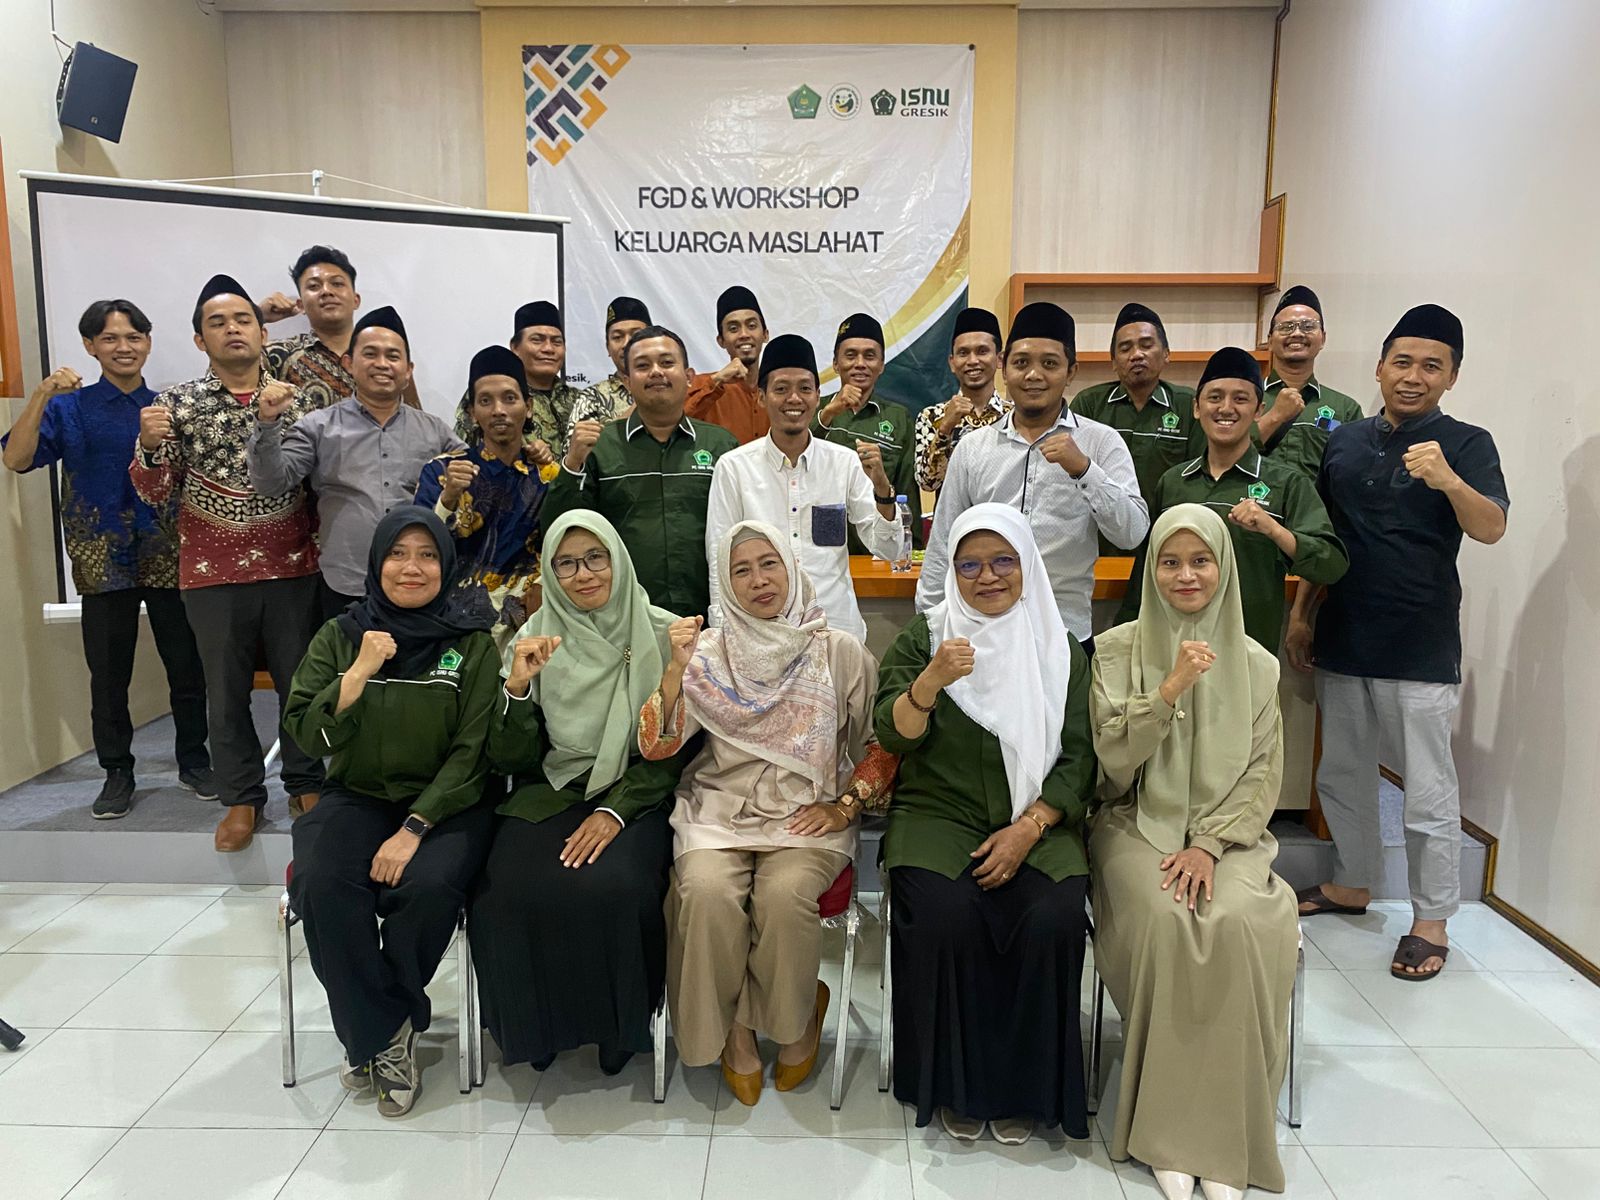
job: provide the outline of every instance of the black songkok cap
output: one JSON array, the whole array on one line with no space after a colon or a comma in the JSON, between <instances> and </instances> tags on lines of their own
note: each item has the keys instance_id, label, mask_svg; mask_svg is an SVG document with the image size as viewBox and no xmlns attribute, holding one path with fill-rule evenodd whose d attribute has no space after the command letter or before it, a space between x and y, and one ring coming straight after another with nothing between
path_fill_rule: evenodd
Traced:
<instances>
[{"instance_id":1,"label":"black songkok cap","mask_svg":"<svg viewBox=\"0 0 1600 1200\"><path fill-rule=\"evenodd\" d=\"M785 334L772 339L765 347L761 357L758 375L758 387L764 388L769 374L777 370L793 368L802 368L808 371L820 382L814 349L807 339L799 335Z\"/></svg>"},{"instance_id":2,"label":"black songkok cap","mask_svg":"<svg viewBox=\"0 0 1600 1200\"><path fill-rule=\"evenodd\" d=\"M1060 341L1070 358L1076 358L1075 335L1075 324L1069 313L1055 303L1040 301L1025 305L1013 319L1005 345L1006 353L1017 341L1034 338L1042 338Z\"/></svg>"},{"instance_id":3,"label":"black songkok cap","mask_svg":"<svg viewBox=\"0 0 1600 1200\"><path fill-rule=\"evenodd\" d=\"M1113 328L1113 342L1117 331L1128 325L1138 323L1147 323L1153 325L1165 336L1164 326L1159 315L1144 305L1136 303L1126 303L1117 315Z\"/></svg>"},{"instance_id":4,"label":"black songkok cap","mask_svg":"<svg viewBox=\"0 0 1600 1200\"><path fill-rule=\"evenodd\" d=\"M716 322L719 332L723 320L732 312L743 310L753 310L765 322L764 315L753 292L746 287L735 285L724 290L718 297L716 308Z\"/></svg>"},{"instance_id":5,"label":"black songkok cap","mask_svg":"<svg viewBox=\"0 0 1600 1200\"><path fill-rule=\"evenodd\" d=\"M352 351L362 331L368 328L383 328L397 333L405 343L409 358L409 341L405 327L399 315L393 307L383 306L365 314L354 326L349 344Z\"/></svg>"},{"instance_id":6,"label":"black songkok cap","mask_svg":"<svg viewBox=\"0 0 1600 1200\"><path fill-rule=\"evenodd\" d=\"M537 326L551 327L565 331L560 310L550 301L538 301L522 305L516 310L512 338L516 339L527 328Z\"/></svg>"},{"instance_id":7,"label":"black songkok cap","mask_svg":"<svg viewBox=\"0 0 1600 1200\"><path fill-rule=\"evenodd\" d=\"M1259 364L1252 354L1244 349L1230 346L1218 350L1209 359L1200 377L1196 393L1202 392L1208 382L1217 379L1241 379L1253 385L1259 399L1263 391L1263 383Z\"/></svg>"},{"instance_id":8,"label":"black songkok cap","mask_svg":"<svg viewBox=\"0 0 1600 1200\"><path fill-rule=\"evenodd\" d=\"M1450 347L1458 360L1462 357L1464 337L1462 325L1458 317L1443 307L1431 304L1425 304L1409 309L1390 332L1386 341L1392 341L1399 338L1417 338L1441 342Z\"/></svg>"},{"instance_id":9,"label":"black songkok cap","mask_svg":"<svg viewBox=\"0 0 1600 1200\"><path fill-rule=\"evenodd\" d=\"M1282 293L1273 312L1274 317L1285 308L1292 306L1304 306L1312 308L1320 319L1324 316L1318 295L1309 287L1302 285L1293 285Z\"/></svg>"},{"instance_id":10,"label":"black songkok cap","mask_svg":"<svg viewBox=\"0 0 1600 1200\"><path fill-rule=\"evenodd\" d=\"M211 277L202 288L196 302L197 308L216 296L223 295L235 295L254 303L249 294L239 282L230 276L223 274L218 274Z\"/></svg>"},{"instance_id":11,"label":"black songkok cap","mask_svg":"<svg viewBox=\"0 0 1600 1200\"><path fill-rule=\"evenodd\" d=\"M468 395L472 396L476 384L482 377L506 375L518 382L525 399L529 394L523 362L516 353L501 344L483 348L473 356L469 368Z\"/></svg>"},{"instance_id":12,"label":"black songkok cap","mask_svg":"<svg viewBox=\"0 0 1600 1200\"><path fill-rule=\"evenodd\" d=\"M648 309L644 302L631 296L618 296L611 301L607 308L605 320L605 328L608 333L612 326L621 321L638 321L646 325L652 324Z\"/></svg>"},{"instance_id":13,"label":"black songkok cap","mask_svg":"<svg viewBox=\"0 0 1600 1200\"><path fill-rule=\"evenodd\" d=\"M871 315L864 313L855 313L846 318L838 328L834 345L835 353L843 341L853 339L869 339L877 342L881 348L886 346L881 324Z\"/></svg>"},{"instance_id":14,"label":"black songkok cap","mask_svg":"<svg viewBox=\"0 0 1600 1200\"><path fill-rule=\"evenodd\" d=\"M952 347L956 338L964 334L974 332L990 334L994 339L997 349L1002 341L998 318L991 311L981 308L968 307L963 309L957 314L952 334Z\"/></svg>"}]
</instances>

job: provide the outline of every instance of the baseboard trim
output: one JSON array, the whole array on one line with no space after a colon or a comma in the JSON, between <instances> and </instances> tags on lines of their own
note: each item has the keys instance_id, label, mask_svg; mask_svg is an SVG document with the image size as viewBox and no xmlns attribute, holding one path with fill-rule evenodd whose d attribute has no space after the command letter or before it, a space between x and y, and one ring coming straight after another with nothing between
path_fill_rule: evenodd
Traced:
<instances>
[{"instance_id":1,"label":"baseboard trim","mask_svg":"<svg viewBox=\"0 0 1600 1200\"><path fill-rule=\"evenodd\" d=\"M1494 892L1498 854L1498 837L1462 816L1461 825L1464 832L1485 847L1485 862L1482 889L1483 902L1489 907L1596 985L1600 985L1600 966ZM1404 789L1403 780L1399 774L1386 766L1380 765L1380 775L1398 788Z\"/></svg>"}]
</instances>

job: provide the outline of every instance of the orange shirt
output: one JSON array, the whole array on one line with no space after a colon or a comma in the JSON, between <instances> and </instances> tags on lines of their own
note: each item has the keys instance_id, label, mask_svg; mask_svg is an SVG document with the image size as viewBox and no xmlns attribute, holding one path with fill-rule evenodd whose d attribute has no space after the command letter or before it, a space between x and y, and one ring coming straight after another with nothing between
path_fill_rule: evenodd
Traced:
<instances>
[{"instance_id":1,"label":"orange shirt","mask_svg":"<svg viewBox=\"0 0 1600 1200\"><path fill-rule=\"evenodd\" d=\"M693 419L717 424L731 432L741 445L758 440L769 432L770 422L756 392L744 378L738 378L726 384L717 384L710 373L696 373L691 380L684 411Z\"/></svg>"}]
</instances>

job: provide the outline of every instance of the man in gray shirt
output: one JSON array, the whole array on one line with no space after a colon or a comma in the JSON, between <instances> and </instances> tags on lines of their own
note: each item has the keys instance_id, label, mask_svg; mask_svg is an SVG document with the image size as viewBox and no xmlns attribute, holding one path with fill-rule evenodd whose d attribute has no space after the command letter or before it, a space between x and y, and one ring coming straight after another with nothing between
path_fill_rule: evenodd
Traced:
<instances>
[{"instance_id":1,"label":"man in gray shirt","mask_svg":"<svg viewBox=\"0 0 1600 1200\"><path fill-rule=\"evenodd\" d=\"M316 493L322 578L320 599L324 621L362 595L370 540L381 517L396 506L410 504L422 466L442 454L464 448L444 420L401 402L413 371L404 324L393 308L384 307L367 314L355 327L342 362L356 382L356 395L304 416L287 429L264 401L257 427L246 446L246 459L252 484L262 494L279 495L305 479Z\"/></svg>"},{"instance_id":2,"label":"man in gray shirt","mask_svg":"<svg viewBox=\"0 0 1600 1200\"><path fill-rule=\"evenodd\" d=\"M1150 522L1129 452L1120 435L1108 425L1076 416L1065 405L1065 390L1077 368L1073 318L1057 305L1039 301L1021 309L1013 321L1001 358L1006 390L1014 409L992 425L967 433L952 453L940 494L916 595L916 609L924 612L945 598L949 532L959 514L976 503L997 502L1014 506L1027 517L1048 570L1057 605L1068 631L1089 649L1092 645L1091 603L1100 535L1130 551L1144 539Z\"/></svg>"}]
</instances>

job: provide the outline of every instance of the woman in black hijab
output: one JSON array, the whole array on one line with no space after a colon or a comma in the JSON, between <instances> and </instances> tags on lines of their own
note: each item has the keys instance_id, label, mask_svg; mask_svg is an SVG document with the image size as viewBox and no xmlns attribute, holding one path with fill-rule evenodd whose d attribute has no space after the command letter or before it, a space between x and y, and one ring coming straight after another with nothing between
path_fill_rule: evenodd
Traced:
<instances>
[{"instance_id":1,"label":"woman in black hijab","mask_svg":"<svg viewBox=\"0 0 1600 1200\"><path fill-rule=\"evenodd\" d=\"M340 1081L352 1092L375 1088L379 1114L400 1117L414 1104L421 1083L414 1056L416 1036L430 1025L430 1002L424 990L449 944L469 886L481 868L492 835L492 805L481 804L487 770L483 754L491 709L499 688L499 657L483 620L452 612L457 554L442 521L425 509L407 504L380 520L369 552L365 596L320 628L295 674L283 724L308 753L330 758L321 802L292 826L294 870L289 893L303 923L313 968L327 991L335 1031L346 1052Z\"/></svg>"}]
</instances>

